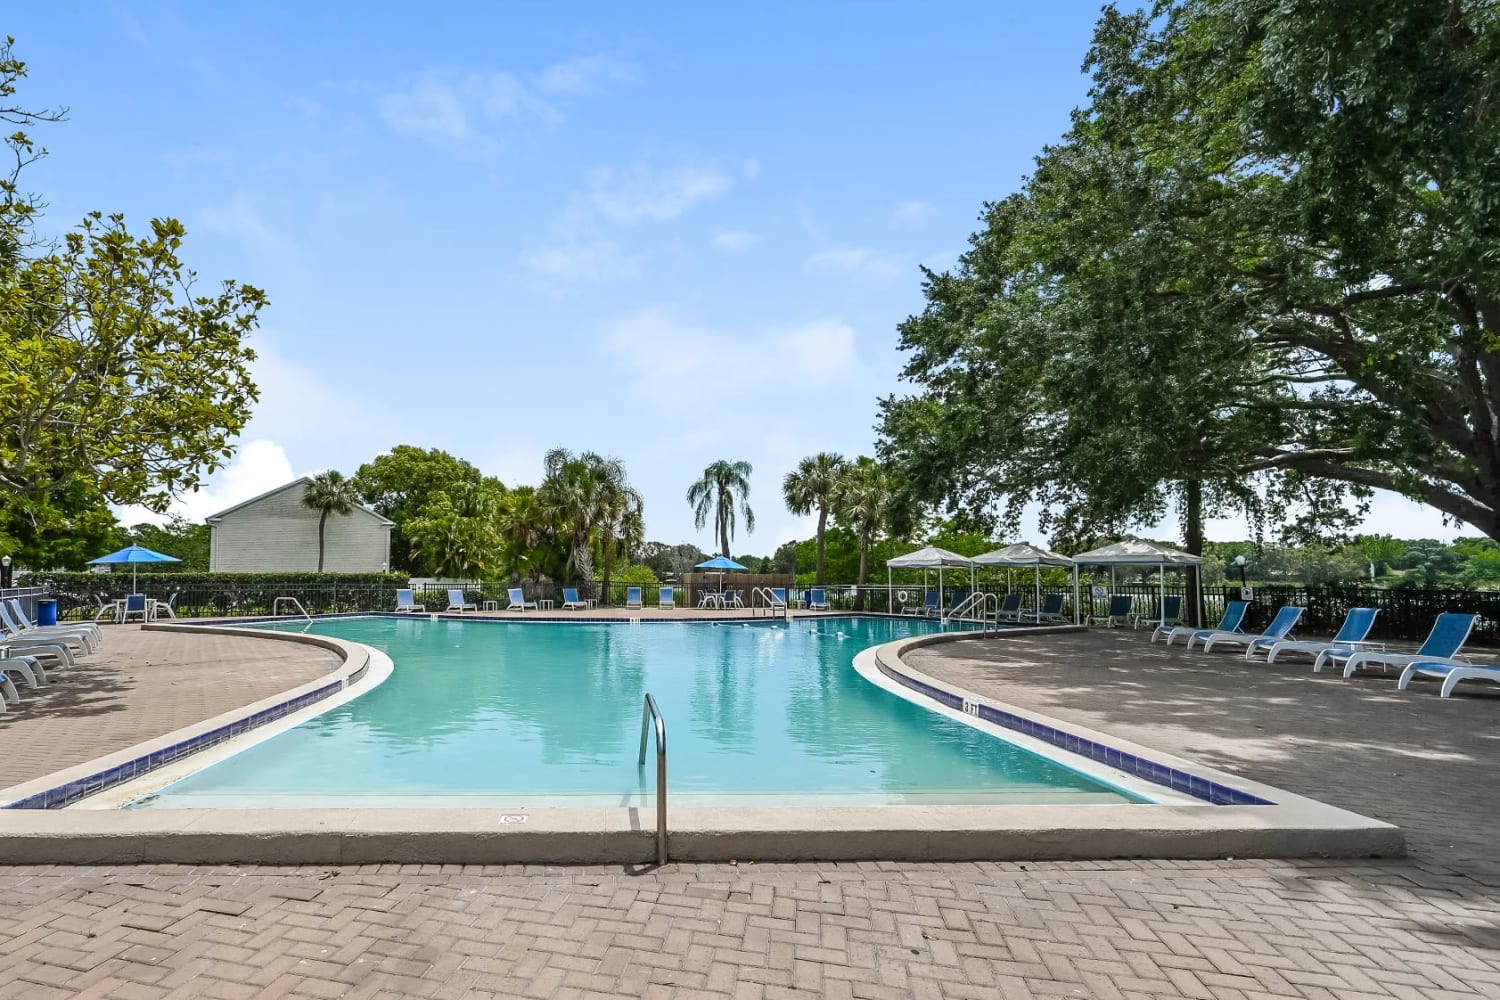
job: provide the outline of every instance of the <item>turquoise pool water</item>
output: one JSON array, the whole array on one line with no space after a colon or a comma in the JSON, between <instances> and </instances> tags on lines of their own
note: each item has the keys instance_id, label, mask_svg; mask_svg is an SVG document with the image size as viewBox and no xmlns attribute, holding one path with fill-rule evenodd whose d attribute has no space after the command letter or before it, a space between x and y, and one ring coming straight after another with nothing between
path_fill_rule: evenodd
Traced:
<instances>
[{"instance_id":1,"label":"turquoise pool water","mask_svg":"<svg viewBox=\"0 0 1500 1000\"><path fill-rule=\"evenodd\" d=\"M644 694L654 695L668 725L669 794L678 804L826 802L854 803L951 802L1102 803L1139 801L1078 772L906 701L864 680L851 665L859 649L939 627L919 620L837 618L787 624L566 624L366 618L281 626L364 642L387 652L396 664L392 676L370 692L164 788L138 805L180 808L476 805L643 804L654 785L654 758L637 767Z\"/></svg>"}]
</instances>

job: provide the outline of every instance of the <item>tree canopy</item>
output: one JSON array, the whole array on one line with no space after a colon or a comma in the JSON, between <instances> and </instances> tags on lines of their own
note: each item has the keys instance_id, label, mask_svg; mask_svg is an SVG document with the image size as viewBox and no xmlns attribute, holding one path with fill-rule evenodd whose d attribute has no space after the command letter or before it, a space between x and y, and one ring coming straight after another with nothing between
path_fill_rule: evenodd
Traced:
<instances>
[{"instance_id":1,"label":"tree canopy","mask_svg":"<svg viewBox=\"0 0 1500 1000\"><path fill-rule=\"evenodd\" d=\"M925 500L1015 517L1026 501L1042 500L1044 520L1062 536L1076 538L1159 516L1174 500L1200 526L1203 509L1235 503L1254 519L1345 529L1370 488L1397 491L1500 537L1500 116L1492 94L1500 50L1496 5L1432 0L1372 0L1355 15L1339 0L1183 0L1131 15L1106 8L1086 61L1094 86L1061 143L1044 150L1020 193L985 207L984 225L953 272L926 275L927 307L900 327L914 394L883 401L882 449Z\"/></svg>"}]
</instances>

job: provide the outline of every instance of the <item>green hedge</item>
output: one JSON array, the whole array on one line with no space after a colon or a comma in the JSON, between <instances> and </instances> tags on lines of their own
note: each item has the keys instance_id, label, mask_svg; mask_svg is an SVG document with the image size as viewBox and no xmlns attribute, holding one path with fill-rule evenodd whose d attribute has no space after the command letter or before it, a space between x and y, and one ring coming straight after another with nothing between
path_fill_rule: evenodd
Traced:
<instances>
[{"instance_id":1,"label":"green hedge","mask_svg":"<svg viewBox=\"0 0 1500 1000\"><path fill-rule=\"evenodd\" d=\"M296 597L310 613L393 609L395 590L407 586L406 574L386 573L348 574L287 573L175 573L137 573L135 591L161 601L176 595L174 606L180 617L219 617L269 614L276 597ZM95 594L107 601L121 598L132 591L132 578L128 568L110 573L29 573L22 582L27 586L46 586L58 601L60 615L75 617L92 617L97 606Z\"/></svg>"}]
</instances>

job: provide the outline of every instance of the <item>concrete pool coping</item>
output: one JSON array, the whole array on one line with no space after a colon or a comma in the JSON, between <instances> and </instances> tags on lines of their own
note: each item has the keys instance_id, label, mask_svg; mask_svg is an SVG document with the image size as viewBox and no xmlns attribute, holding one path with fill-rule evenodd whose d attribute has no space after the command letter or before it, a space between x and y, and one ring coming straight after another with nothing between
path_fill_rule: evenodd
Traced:
<instances>
[{"instance_id":1,"label":"concrete pool coping","mask_svg":"<svg viewBox=\"0 0 1500 1000\"><path fill-rule=\"evenodd\" d=\"M1245 791L1272 805L1157 804L1141 805L929 805L670 808L668 852L672 861L856 861L1066 860L1123 858L1324 857L1392 856L1403 853L1403 836L1394 826L1034 713L1021 713L1045 724ZM189 864L524 863L650 863L655 853L654 810L619 807L514 809L0 810L0 855L10 864L185 863ZM900 653L919 646L972 638L961 632L904 639L862 651L890 671L957 693L907 666ZM327 637L198 626L174 626L348 647L339 677L366 669L375 649ZM39 784L54 785L76 770L98 771L118 754L8 790L6 795ZM1018 713L1022 710L964 692L961 697ZM284 702L300 688L266 701ZM1016 635L1056 630L1027 628ZM186 731L161 738L164 745Z\"/></svg>"}]
</instances>

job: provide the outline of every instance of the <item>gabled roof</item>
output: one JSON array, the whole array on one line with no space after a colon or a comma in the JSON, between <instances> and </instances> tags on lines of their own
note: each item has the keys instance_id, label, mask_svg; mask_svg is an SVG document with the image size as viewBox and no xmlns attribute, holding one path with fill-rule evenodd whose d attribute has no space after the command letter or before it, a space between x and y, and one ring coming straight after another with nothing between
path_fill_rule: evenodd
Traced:
<instances>
[{"instance_id":1,"label":"gabled roof","mask_svg":"<svg viewBox=\"0 0 1500 1000\"><path fill-rule=\"evenodd\" d=\"M206 517L205 522L212 525L227 515L296 487L310 485L313 477L304 475L292 481L213 514ZM395 522L360 504L356 504L356 509L369 515L385 526L391 527L395 526Z\"/></svg>"},{"instance_id":2,"label":"gabled roof","mask_svg":"<svg viewBox=\"0 0 1500 1000\"><path fill-rule=\"evenodd\" d=\"M1141 540L1125 540L1080 554L1073 557L1075 562L1081 565L1194 565L1204 562L1201 558L1177 549Z\"/></svg>"},{"instance_id":3,"label":"gabled roof","mask_svg":"<svg viewBox=\"0 0 1500 1000\"><path fill-rule=\"evenodd\" d=\"M888 567L901 568L928 568L945 567L968 568L974 564L971 559L936 546L928 546L913 552L887 560Z\"/></svg>"},{"instance_id":4,"label":"gabled roof","mask_svg":"<svg viewBox=\"0 0 1500 1000\"><path fill-rule=\"evenodd\" d=\"M1066 556L1027 543L1021 542L987 553L974 557L973 562L978 565L1009 566L1045 566L1070 567L1074 565L1074 561Z\"/></svg>"}]
</instances>

